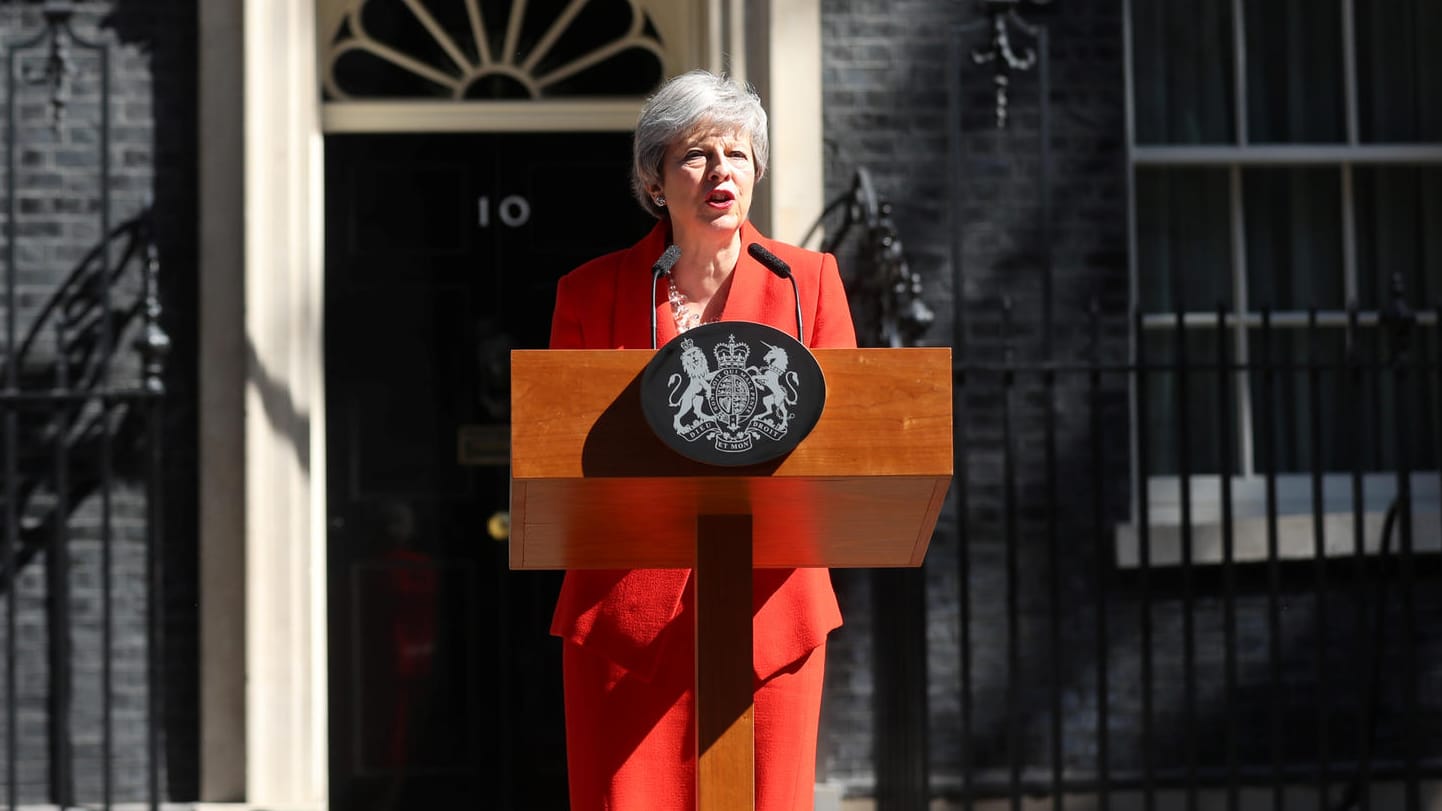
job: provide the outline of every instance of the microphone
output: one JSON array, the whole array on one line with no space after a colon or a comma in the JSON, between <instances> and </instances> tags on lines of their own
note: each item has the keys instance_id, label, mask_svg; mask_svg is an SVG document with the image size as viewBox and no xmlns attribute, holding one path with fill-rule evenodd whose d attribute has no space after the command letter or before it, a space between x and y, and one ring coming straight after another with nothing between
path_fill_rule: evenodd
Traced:
<instances>
[{"instance_id":1,"label":"microphone","mask_svg":"<svg viewBox=\"0 0 1442 811\"><path fill-rule=\"evenodd\" d=\"M779 277L786 279L791 283L796 309L797 339L804 346L802 314L797 285L789 265L759 243L750 243L747 248L748 253L755 259Z\"/></svg>"},{"instance_id":2,"label":"microphone","mask_svg":"<svg viewBox=\"0 0 1442 811\"><path fill-rule=\"evenodd\" d=\"M657 259L652 268L653 277L648 301L651 317L651 347L654 351L657 347L657 331L656 308L654 298L656 284L662 275L669 273L681 256L681 251L678 246L673 244L668 246L661 256Z\"/></svg>"}]
</instances>

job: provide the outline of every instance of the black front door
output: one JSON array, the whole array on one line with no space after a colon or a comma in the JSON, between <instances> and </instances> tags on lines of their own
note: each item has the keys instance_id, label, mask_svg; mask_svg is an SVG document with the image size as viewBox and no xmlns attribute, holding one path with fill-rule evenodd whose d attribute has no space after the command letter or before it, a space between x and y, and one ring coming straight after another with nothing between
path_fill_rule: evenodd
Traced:
<instances>
[{"instance_id":1,"label":"black front door","mask_svg":"<svg viewBox=\"0 0 1442 811\"><path fill-rule=\"evenodd\" d=\"M558 641L546 635L560 574L509 572L505 539L508 498L508 351L546 345L556 278L588 258L633 243L651 224L628 192L630 134L336 135L326 140L326 375L328 408L330 753L333 809L447 808L566 808L563 720Z\"/></svg>"}]
</instances>

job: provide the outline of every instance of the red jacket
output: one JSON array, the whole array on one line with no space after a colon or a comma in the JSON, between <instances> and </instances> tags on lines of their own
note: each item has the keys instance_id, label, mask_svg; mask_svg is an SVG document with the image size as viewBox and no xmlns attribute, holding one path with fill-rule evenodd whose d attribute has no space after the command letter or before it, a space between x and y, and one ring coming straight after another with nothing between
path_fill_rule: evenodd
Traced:
<instances>
[{"instance_id":1,"label":"red jacket","mask_svg":"<svg viewBox=\"0 0 1442 811\"><path fill-rule=\"evenodd\" d=\"M658 636L681 612L681 601L691 574L689 569L648 569L640 570L567 571L550 632L591 650L648 680L659 656ZM652 264L666 248L669 226L663 221L634 246L591 260L559 281L550 345L556 349L650 348L651 313L646 304ZM771 241L745 222L741 230L742 248L721 320L745 320L768 324L794 335L795 307L791 285L751 258L744 246L757 241L790 265L798 286L804 325L804 343L812 348L847 348L856 346L855 332L834 257ZM842 622L827 569L757 569L754 575L753 665L758 678L767 678L819 645ZM677 336L664 284L657 284L651 299L656 310L659 346Z\"/></svg>"}]
</instances>

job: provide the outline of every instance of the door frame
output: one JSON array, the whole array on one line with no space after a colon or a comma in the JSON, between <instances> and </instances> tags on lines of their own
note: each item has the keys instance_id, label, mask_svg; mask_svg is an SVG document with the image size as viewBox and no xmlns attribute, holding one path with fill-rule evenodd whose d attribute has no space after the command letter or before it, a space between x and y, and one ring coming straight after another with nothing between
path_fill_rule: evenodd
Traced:
<instances>
[{"instance_id":1,"label":"door frame","mask_svg":"<svg viewBox=\"0 0 1442 811\"><path fill-rule=\"evenodd\" d=\"M200 339L200 477L201 799L299 810L327 808L326 472L323 325L324 188L322 134L410 121L416 131L414 103L368 103L369 110L322 105L318 65L337 13L356 0L231 0L201 4L199 33ZM668 75L698 66L727 71L756 85L771 115L772 166L753 203L752 218L760 228L784 240L798 240L822 207L820 0L703 0L697 4L640 3L678 34L663 61ZM508 115L486 115L485 102L469 102L466 114L427 119L422 131L463 127L471 131L505 130ZM593 112L583 102L545 105L547 129L578 129Z\"/></svg>"}]
</instances>

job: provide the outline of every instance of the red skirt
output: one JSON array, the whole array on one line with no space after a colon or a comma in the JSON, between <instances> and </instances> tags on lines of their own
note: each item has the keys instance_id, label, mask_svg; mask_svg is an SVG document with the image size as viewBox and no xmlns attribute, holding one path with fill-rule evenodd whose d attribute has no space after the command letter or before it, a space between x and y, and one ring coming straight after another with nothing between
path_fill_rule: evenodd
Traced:
<instances>
[{"instance_id":1,"label":"red skirt","mask_svg":"<svg viewBox=\"0 0 1442 811\"><path fill-rule=\"evenodd\" d=\"M563 667L571 811L695 811L694 615L686 609L664 633L662 658L651 681L644 681L610 661L571 642L564 642ZM825 644L755 686L754 716L756 811L809 811L813 806L817 738L825 656Z\"/></svg>"}]
</instances>

